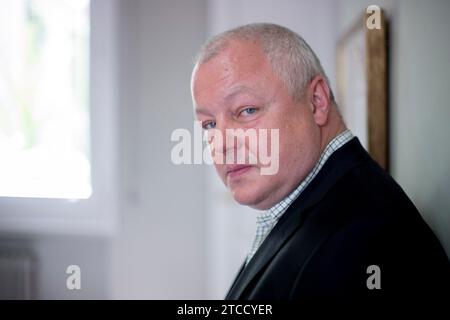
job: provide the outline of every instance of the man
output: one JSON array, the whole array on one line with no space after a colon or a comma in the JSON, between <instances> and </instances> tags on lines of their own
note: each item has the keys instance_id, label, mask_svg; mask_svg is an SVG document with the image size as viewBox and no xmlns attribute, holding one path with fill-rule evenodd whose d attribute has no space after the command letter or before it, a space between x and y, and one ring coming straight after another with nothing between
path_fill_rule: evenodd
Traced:
<instances>
[{"instance_id":1,"label":"man","mask_svg":"<svg viewBox=\"0 0 450 320\"><path fill-rule=\"evenodd\" d=\"M258 218L257 234L251 250L228 294L226 299L291 299L320 296L374 296L394 294L432 294L448 285L449 262L441 246L414 206L401 189L370 157L342 121L327 78L317 57L301 37L286 28L271 24L251 24L222 33L208 41L201 50L192 75L192 92L196 116L208 133L217 172L238 203L263 211ZM251 164L247 155L245 166L232 161L243 148L249 155L258 153L249 141L235 138L225 139L231 129L254 130L278 130L277 153L280 169L274 174L262 174L262 170L269 165L256 156L257 160ZM219 154L228 161L217 161ZM272 145L270 138L265 143Z\"/></svg>"}]
</instances>

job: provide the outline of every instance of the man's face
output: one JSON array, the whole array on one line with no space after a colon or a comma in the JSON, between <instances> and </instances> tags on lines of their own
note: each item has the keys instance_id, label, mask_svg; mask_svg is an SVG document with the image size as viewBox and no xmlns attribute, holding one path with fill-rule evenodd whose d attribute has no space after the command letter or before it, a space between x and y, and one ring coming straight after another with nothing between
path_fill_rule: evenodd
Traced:
<instances>
[{"instance_id":1,"label":"man's face","mask_svg":"<svg viewBox=\"0 0 450 320\"><path fill-rule=\"evenodd\" d=\"M247 154L254 154L258 158L256 164L244 166L215 161L216 171L239 203L258 209L265 210L282 200L300 183L310 171L320 155L320 131L313 119L312 105L306 95L301 101L294 101L281 80L275 75L269 62L258 45L252 42L232 41L223 51L207 62L199 66L193 78L193 93L197 118L205 129L210 131L219 130L224 138L223 144L213 146L215 152L222 152L225 158L232 152L236 154L244 147ZM260 170L268 164L262 164L257 151L252 149L247 138L243 143L227 143L226 138L226 129L256 130L267 129L269 137L271 129L279 129L279 154L270 154L271 158L279 156L279 171L272 175L263 175ZM270 152L271 140L265 142Z\"/></svg>"}]
</instances>

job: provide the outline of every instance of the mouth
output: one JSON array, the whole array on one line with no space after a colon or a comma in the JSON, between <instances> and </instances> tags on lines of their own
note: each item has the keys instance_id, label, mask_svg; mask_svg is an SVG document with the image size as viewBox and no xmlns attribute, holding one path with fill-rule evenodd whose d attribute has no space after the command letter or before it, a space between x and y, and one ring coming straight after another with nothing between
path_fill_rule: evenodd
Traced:
<instances>
[{"instance_id":1,"label":"mouth","mask_svg":"<svg viewBox=\"0 0 450 320\"><path fill-rule=\"evenodd\" d=\"M230 178L236 178L241 176L250 170L250 169L254 167L250 165L231 165L233 166L228 166L226 170L226 176Z\"/></svg>"}]
</instances>

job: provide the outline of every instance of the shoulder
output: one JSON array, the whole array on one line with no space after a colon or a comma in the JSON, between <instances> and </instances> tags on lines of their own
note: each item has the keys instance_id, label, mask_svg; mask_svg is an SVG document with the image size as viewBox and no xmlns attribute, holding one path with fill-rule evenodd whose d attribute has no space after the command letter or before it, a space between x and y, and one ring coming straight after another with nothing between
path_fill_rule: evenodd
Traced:
<instances>
[{"instance_id":1,"label":"shoulder","mask_svg":"<svg viewBox=\"0 0 450 320\"><path fill-rule=\"evenodd\" d=\"M297 276L294 294L309 293L340 295L344 294L356 295L379 294L367 289L368 271L372 265L380 268L383 281L383 293L405 292L409 294L421 293L421 289L436 292L437 288L443 289L449 278L449 262L441 245L418 211L400 187L391 177L370 160L354 168L341 178L316 207L307 212L305 224L312 223L320 225L329 225L327 237L315 249Z\"/></svg>"},{"instance_id":2,"label":"shoulder","mask_svg":"<svg viewBox=\"0 0 450 320\"><path fill-rule=\"evenodd\" d=\"M432 295L446 289L450 282L449 274L450 266L446 255L439 242L431 230L422 219L417 211L404 212L400 214L396 211L396 207L385 207L385 212L372 212L352 215L352 217L337 223L327 237L311 254L307 262L299 272L294 292L321 295L351 295L366 296L383 294L394 295L399 293L409 295L422 295L426 292ZM381 273L382 291L372 291L367 288L367 281L374 266Z\"/></svg>"}]
</instances>

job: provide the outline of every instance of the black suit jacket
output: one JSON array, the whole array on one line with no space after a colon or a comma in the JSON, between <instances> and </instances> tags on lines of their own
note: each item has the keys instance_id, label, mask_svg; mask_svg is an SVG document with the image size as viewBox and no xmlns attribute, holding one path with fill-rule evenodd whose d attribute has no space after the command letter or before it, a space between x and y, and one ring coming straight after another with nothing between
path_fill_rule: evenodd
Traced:
<instances>
[{"instance_id":1,"label":"black suit jacket","mask_svg":"<svg viewBox=\"0 0 450 320\"><path fill-rule=\"evenodd\" d=\"M371 159L355 137L331 155L316 177L282 216L246 267L242 267L225 299L293 299L309 297L364 297L394 295L428 295L449 290L449 261L439 242L406 195L395 181ZM373 264L379 267L381 289L368 289L367 280L373 271L368 272L367 268Z\"/></svg>"}]
</instances>

